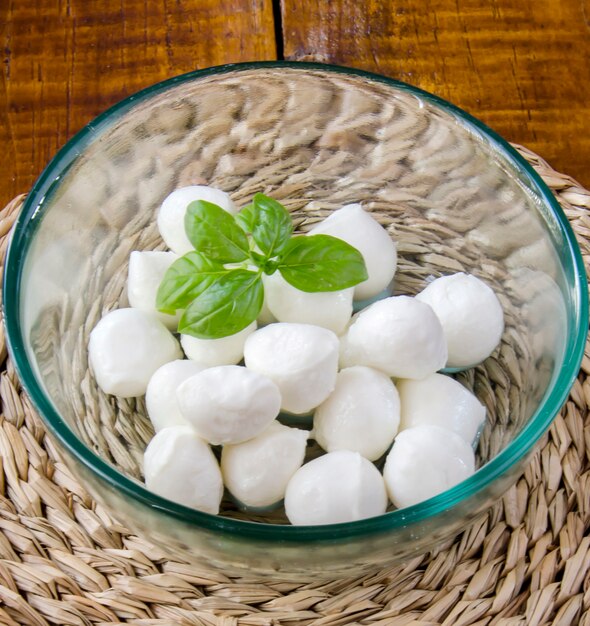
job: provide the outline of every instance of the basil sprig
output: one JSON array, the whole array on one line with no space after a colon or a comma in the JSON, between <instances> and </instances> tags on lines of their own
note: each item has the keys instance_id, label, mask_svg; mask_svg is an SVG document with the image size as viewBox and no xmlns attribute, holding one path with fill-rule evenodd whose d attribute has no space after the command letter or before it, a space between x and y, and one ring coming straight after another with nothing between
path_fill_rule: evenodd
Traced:
<instances>
[{"instance_id":1,"label":"basil sprig","mask_svg":"<svg viewBox=\"0 0 590 626\"><path fill-rule=\"evenodd\" d=\"M283 205L271 198L259 193L253 197L253 201L234 216L214 204L204 201L190 202L185 217L185 231L195 249L174 262L167 271L158 289L156 303L158 310L170 314L184 309L178 328L179 332L204 339L215 339L235 334L250 325L259 315L264 299L262 273L271 274L278 270L288 283L305 292L335 291L351 287L367 279L367 273L363 257L357 249L340 239L327 235L293 235L293 226L290 215Z\"/></svg>"}]
</instances>

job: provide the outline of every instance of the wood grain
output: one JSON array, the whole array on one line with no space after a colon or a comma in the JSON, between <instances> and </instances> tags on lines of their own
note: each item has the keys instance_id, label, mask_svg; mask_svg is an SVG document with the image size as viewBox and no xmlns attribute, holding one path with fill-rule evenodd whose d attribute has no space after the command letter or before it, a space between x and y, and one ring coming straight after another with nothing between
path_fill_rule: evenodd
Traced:
<instances>
[{"instance_id":1,"label":"wood grain","mask_svg":"<svg viewBox=\"0 0 590 626\"><path fill-rule=\"evenodd\" d=\"M190 70L228 62L277 58L277 51L292 59L310 58L358 67L395 77L436 93L474 114L511 141L522 143L550 161L554 167L579 179L586 187L590 186L590 0L318 0L274 0L282 9L275 25L271 0L4 0L0 4L0 32L3 60L0 82L0 198L2 205L18 193L26 191L58 148L82 126L113 103L147 85ZM275 30L282 35L275 43Z\"/></svg>"},{"instance_id":2,"label":"wood grain","mask_svg":"<svg viewBox=\"0 0 590 626\"><path fill-rule=\"evenodd\" d=\"M309 58L375 71L407 82L437 94L472 113L509 140L524 144L545 158L557 169L578 178L586 187L590 185L590 0L338 0L282 0L284 55L291 59Z\"/></svg>"},{"instance_id":3,"label":"wood grain","mask_svg":"<svg viewBox=\"0 0 590 626\"><path fill-rule=\"evenodd\" d=\"M0 35L4 54L0 86L0 207L18 193L27 191L47 162L64 142L100 112L131 93L160 80L195 69L230 62L276 58L272 6L270 0L76 0L4 0L0 5Z\"/></svg>"}]
</instances>

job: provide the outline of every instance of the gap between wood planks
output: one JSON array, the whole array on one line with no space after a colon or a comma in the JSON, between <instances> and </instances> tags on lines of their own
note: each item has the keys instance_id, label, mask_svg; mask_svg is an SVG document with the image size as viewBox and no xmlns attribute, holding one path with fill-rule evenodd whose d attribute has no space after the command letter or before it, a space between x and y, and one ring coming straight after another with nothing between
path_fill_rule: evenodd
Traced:
<instances>
[{"instance_id":1,"label":"gap between wood planks","mask_svg":"<svg viewBox=\"0 0 590 626\"><path fill-rule=\"evenodd\" d=\"M277 60L284 60L284 39L283 30L282 7L282 0L272 0L272 6L274 30L275 38L276 54Z\"/></svg>"}]
</instances>

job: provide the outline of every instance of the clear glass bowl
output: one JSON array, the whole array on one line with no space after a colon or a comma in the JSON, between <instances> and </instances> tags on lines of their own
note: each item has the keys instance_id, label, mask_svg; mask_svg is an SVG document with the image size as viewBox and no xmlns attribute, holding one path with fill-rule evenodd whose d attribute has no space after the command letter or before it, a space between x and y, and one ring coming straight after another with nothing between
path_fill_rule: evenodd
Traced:
<instances>
[{"instance_id":1,"label":"clear glass bowl","mask_svg":"<svg viewBox=\"0 0 590 626\"><path fill-rule=\"evenodd\" d=\"M126 526L166 549L171 556L223 568L226 572L305 577L340 575L392 564L429 549L460 530L498 498L522 471L526 460L560 408L577 373L588 327L586 279L580 254L568 222L549 190L528 164L505 141L461 110L427 93L389 79L349 69L312 64L258 63L220 67L184 75L154 86L118 104L88 125L58 153L32 189L16 226L7 259L4 288L4 312L10 350L22 382L75 475ZM105 312L126 303L125 284L129 252L161 248L154 217L163 198L178 186L203 182L223 188L241 205L259 190L284 201L302 230L345 203L362 202L398 241L399 263L395 293L416 293L434 276L466 270L485 279L497 293L505 310L506 328L500 348L482 365L457 375L487 406L488 420L478 445L478 472L454 488L418 505L359 522L317 527L290 527L278 515L269 523L239 513L227 502L222 517L187 509L148 492L141 484L141 455L152 432L142 399L118 400L100 393L87 366L88 333Z\"/></svg>"}]
</instances>

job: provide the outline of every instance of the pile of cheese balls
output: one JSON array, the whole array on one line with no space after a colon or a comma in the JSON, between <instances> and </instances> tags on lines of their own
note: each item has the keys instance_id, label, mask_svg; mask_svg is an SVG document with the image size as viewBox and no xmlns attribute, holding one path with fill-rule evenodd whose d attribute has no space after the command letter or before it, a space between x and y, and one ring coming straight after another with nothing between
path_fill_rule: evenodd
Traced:
<instances>
[{"instance_id":1,"label":"pile of cheese balls","mask_svg":"<svg viewBox=\"0 0 590 626\"><path fill-rule=\"evenodd\" d=\"M327 293L303 293L286 282L278 272L264 278L265 302L259 320L233 336L209 341L186 335L174 336L179 317L156 312L155 300L158 287L170 263L193 248L184 233L184 214L190 201L207 200L234 214L238 210L225 192L207 186L189 186L174 191L161 205L157 225L170 252L132 252L129 264L128 297L130 306L106 314L91 332L88 357L98 385L106 393L128 398L146 394L146 407L156 433L144 453L144 474L147 488L175 502L214 514L218 513L225 488L241 506L258 511L283 503L290 523L300 525L347 522L384 514L389 500L397 507L407 507L448 489L474 472L473 444L485 418L485 408L472 393L448 375L436 373L444 367L465 368L481 362L496 348L503 331L503 312L494 292L478 278L461 273L435 279L417 296L386 297L397 266L396 246L386 231L357 203L336 211L309 232L336 235L358 249L364 257L369 279L353 288ZM309 438L313 438L326 453L305 463ZM308 417L313 429L290 427L286 415ZM380 298L353 315L353 301ZM386 456L382 473L374 463Z\"/></svg>"}]
</instances>

